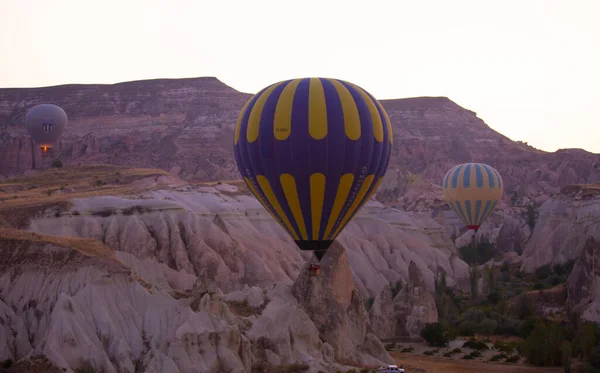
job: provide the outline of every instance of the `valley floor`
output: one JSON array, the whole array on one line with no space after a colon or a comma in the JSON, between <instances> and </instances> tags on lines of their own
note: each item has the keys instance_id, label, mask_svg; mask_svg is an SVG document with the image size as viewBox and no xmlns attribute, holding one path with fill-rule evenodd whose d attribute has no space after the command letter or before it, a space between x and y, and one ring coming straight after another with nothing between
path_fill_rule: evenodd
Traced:
<instances>
[{"instance_id":1,"label":"valley floor","mask_svg":"<svg viewBox=\"0 0 600 373\"><path fill-rule=\"evenodd\" d=\"M561 367L547 368L528 366L513 364L504 364L462 360L433 356L425 356L408 353L390 352L391 355L395 360L398 366L402 365L407 373L504 373L508 372L513 373L561 373L565 370Z\"/></svg>"}]
</instances>

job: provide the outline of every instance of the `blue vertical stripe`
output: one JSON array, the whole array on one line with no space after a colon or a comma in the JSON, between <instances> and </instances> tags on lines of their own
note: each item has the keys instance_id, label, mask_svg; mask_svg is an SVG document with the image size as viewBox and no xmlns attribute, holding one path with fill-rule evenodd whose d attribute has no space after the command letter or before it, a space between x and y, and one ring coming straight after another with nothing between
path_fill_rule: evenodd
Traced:
<instances>
[{"instance_id":1,"label":"blue vertical stripe","mask_svg":"<svg viewBox=\"0 0 600 373\"><path fill-rule=\"evenodd\" d=\"M457 188L458 186L458 180L460 172L464 165L459 165L455 170L452 177L452 188Z\"/></svg>"},{"instance_id":2,"label":"blue vertical stripe","mask_svg":"<svg viewBox=\"0 0 600 373\"><path fill-rule=\"evenodd\" d=\"M494 169L493 170L497 178L498 187L500 188L502 187L502 183L501 178L498 172Z\"/></svg>"},{"instance_id":3,"label":"blue vertical stripe","mask_svg":"<svg viewBox=\"0 0 600 373\"><path fill-rule=\"evenodd\" d=\"M496 187L495 186L494 178L491 169L487 165L483 165L488 177L489 186L492 188Z\"/></svg>"},{"instance_id":4,"label":"blue vertical stripe","mask_svg":"<svg viewBox=\"0 0 600 373\"><path fill-rule=\"evenodd\" d=\"M476 208L475 215L475 222L478 226L480 224L480 220L479 220L481 209L482 202L481 200L477 200L475 204L475 210Z\"/></svg>"},{"instance_id":5,"label":"blue vertical stripe","mask_svg":"<svg viewBox=\"0 0 600 373\"><path fill-rule=\"evenodd\" d=\"M482 188L483 186L483 177L480 164L475 164L476 178L476 184L478 188Z\"/></svg>"},{"instance_id":6,"label":"blue vertical stripe","mask_svg":"<svg viewBox=\"0 0 600 373\"><path fill-rule=\"evenodd\" d=\"M465 170L463 178L463 186L466 188L470 187L471 175L471 164L467 164L465 167Z\"/></svg>"},{"instance_id":7,"label":"blue vertical stripe","mask_svg":"<svg viewBox=\"0 0 600 373\"><path fill-rule=\"evenodd\" d=\"M465 200L464 203L465 203L465 207L467 212L469 225L473 225L472 215L471 210L471 201L469 200Z\"/></svg>"}]
</instances>

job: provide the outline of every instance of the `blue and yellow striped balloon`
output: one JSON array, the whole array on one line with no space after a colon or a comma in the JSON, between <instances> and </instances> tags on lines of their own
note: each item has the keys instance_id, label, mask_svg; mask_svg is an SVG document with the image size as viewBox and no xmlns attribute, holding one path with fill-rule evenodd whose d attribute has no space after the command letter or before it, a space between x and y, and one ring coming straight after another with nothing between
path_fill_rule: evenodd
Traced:
<instances>
[{"instance_id":1,"label":"blue and yellow striped balloon","mask_svg":"<svg viewBox=\"0 0 600 373\"><path fill-rule=\"evenodd\" d=\"M443 181L443 194L446 201L468 228L477 231L483 222L496 206L497 202L501 200L503 193L503 184L502 179L497 170L488 165L480 163L465 163L453 167L446 175Z\"/></svg>"},{"instance_id":2,"label":"blue and yellow striped balloon","mask_svg":"<svg viewBox=\"0 0 600 373\"><path fill-rule=\"evenodd\" d=\"M238 168L250 190L277 221L292 236L301 250L314 250L319 260L341 231L378 188L388 167L392 142L391 123L383 107L372 95L354 84L339 80L324 78L304 78L284 81L266 87L250 99L241 111L234 133L234 153Z\"/></svg>"}]
</instances>

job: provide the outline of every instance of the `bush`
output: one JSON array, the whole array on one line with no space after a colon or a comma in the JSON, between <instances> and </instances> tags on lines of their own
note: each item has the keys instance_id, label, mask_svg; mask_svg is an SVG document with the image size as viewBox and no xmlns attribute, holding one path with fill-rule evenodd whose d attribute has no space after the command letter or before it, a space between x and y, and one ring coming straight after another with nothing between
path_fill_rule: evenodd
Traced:
<instances>
[{"instance_id":1,"label":"bush","mask_svg":"<svg viewBox=\"0 0 600 373\"><path fill-rule=\"evenodd\" d=\"M510 363L516 363L520 360L520 356L518 355L514 355L510 357L508 357L505 361L505 362Z\"/></svg>"},{"instance_id":2,"label":"bush","mask_svg":"<svg viewBox=\"0 0 600 373\"><path fill-rule=\"evenodd\" d=\"M551 265L544 265L544 266L537 268L535 272L535 277L539 280L543 280L545 279L552 274L552 270L550 266Z\"/></svg>"},{"instance_id":3,"label":"bush","mask_svg":"<svg viewBox=\"0 0 600 373\"><path fill-rule=\"evenodd\" d=\"M493 362L508 358L508 354L507 356L505 353L501 353L493 356L493 357L489 360Z\"/></svg>"},{"instance_id":4,"label":"bush","mask_svg":"<svg viewBox=\"0 0 600 373\"><path fill-rule=\"evenodd\" d=\"M562 357L561 350L561 345L564 339L564 330L559 324L552 322L547 324L543 322L537 322L534 329L524 342L521 349L528 362L533 365L540 366L557 366L561 364Z\"/></svg>"},{"instance_id":5,"label":"bush","mask_svg":"<svg viewBox=\"0 0 600 373\"><path fill-rule=\"evenodd\" d=\"M367 311L370 311L374 303L375 299L372 297L367 297L369 298L365 299L365 307Z\"/></svg>"},{"instance_id":6,"label":"bush","mask_svg":"<svg viewBox=\"0 0 600 373\"><path fill-rule=\"evenodd\" d=\"M467 348L475 350L488 350L489 348L485 343L474 340L470 340L466 342L465 342L462 347L465 348Z\"/></svg>"},{"instance_id":7,"label":"bush","mask_svg":"<svg viewBox=\"0 0 600 373\"><path fill-rule=\"evenodd\" d=\"M7 369L11 368L13 365L13 361L10 359L9 359L2 361L0 364L3 367L1 368Z\"/></svg>"},{"instance_id":8,"label":"bush","mask_svg":"<svg viewBox=\"0 0 600 373\"><path fill-rule=\"evenodd\" d=\"M394 286L391 287L392 297L395 298L398 293L399 293L402 288L402 283L399 279L394 285Z\"/></svg>"},{"instance_id":9,"label":"bush","mask_svg":"<svg viewBox=\"0 0 600 373\"><path fill-rule=\"evenodd\" d=\"M399 351L402 353L406 353L415 351L414 350L414 348L412 347L407 347L409 348L404 348L401 350Z\"/></svg>"},{"instance_id":10,"label":"bush","mask_svg":"<svg viewBox=\"0 0 600 373\"><path fill-rule=\"evenodd\" d=\"M482 264L487 262L494 257L495 253L495 244L485 239L483 239L475 244L474 246L470 244L459 248L459 255L466 263L471 264Z\"/></svg>"},{"instance_id":11,"label":"bush","mask_svg":"<svg viewBox=\"0 0 600 373\"><path fill-rule=\"evenodd\" d=\"M488 319L486 318L477 325L477 327L476 331L481 334L486 335L493 335L496 331L498 323L494 320Z\"/></svg>"},{"instance_id":12,"label":"bush","mask_svg":"<svg viewBox=\"0 0 600 373\"><path fill-rule=\"evenodd\" d=\"M51 167L56 168L61 168L63 167L63 163L59 160L54 160L51 165Z\"/></svg>"},{"instance_id":13,"label":"bush","mask_svg":"<svg viewBox=\"0 0 600 373\"><path fill-rule=\"evenodd\" d=\"M556 274L551 274L550 277L549 275L543 283L549 287L553 287L560 284L561 283L565 280L560 276Z\"/></svg>"},{"instance_id":14,"label":"bush","mask_svg":"<svg viewBox=\"0 0 600 373\"><path fill-rule=\"evenodd\" d=\"M439 323L427 323L420 332L420 336L427 341L428 344L435 347L445 347L448 343L448 339L445 332L443 325Z\"/></svg>"},{"instance_id":15,"label":"bush","mask_svg":"<svg viewBox=\"0 0 600 373\"><path fill-rule=\"evenodd\" d=\"M476 350L477 351L473 351L469 354L473 357L480 357L482 356L481 352Z\"/></svg>"}]
</instances>

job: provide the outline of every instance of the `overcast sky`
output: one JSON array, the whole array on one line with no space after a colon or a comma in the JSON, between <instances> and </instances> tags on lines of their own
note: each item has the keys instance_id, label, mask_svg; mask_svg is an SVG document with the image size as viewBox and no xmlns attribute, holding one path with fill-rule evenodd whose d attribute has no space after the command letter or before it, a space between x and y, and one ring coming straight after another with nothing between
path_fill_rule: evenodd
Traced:
<instances>
[{"instance_id":1,"label":"overcast sky","mask_svg":"<svg viewBox=\"0 0 600 373\"><path fill-rule=\"evenodd\" d=\"M295 0L170 0L166 1L150 0L0 0L0 87L34 87L73 83L112 83L142 79L214 76L238 90L252 93L276 81L298 77L317 76L344 79L360 85L380 99L420 96L446 96L464 107L474 111L493 128L515 140L521 140L547 151L574 147L600 153L600 0L388 0Z\"/></svg>"}]
</instances>

